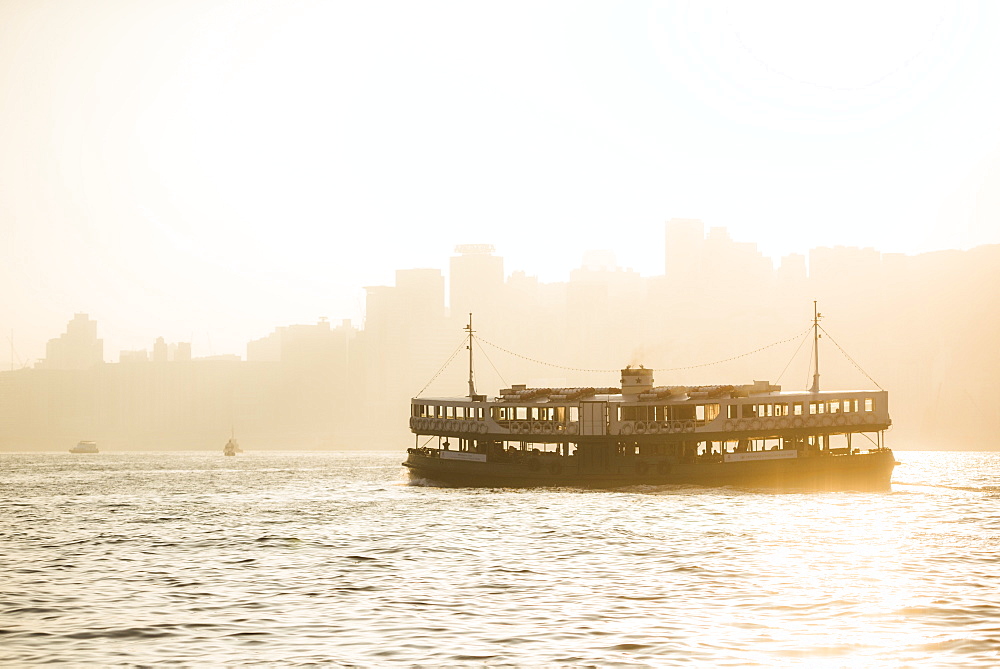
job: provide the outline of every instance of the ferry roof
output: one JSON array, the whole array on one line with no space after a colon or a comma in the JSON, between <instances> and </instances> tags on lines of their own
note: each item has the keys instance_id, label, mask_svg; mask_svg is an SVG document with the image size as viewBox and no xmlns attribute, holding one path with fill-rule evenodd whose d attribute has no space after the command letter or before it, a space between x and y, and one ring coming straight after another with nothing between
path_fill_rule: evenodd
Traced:
<instances>
[{"instance_id":1,"label":"ferry roof","mask_svg":"<svg viewBox=\"0 0 1000 669\"><path fill-rule=\"evenodd\" d=\"M785 390L766 381L760 381L741 386L723 385L693 386L658 386L639 393L625 395L619 388L531 388L520 386L502 390L500 395L493 398L478 395L476 401L497 404L541 404L583 401L628 402L648 403L653 402L686 402L704 400L755 398L783 398L834 397L876 393L885 391L872 389L826 390L815 392L808 390ZM457 397L415 397L412 401L427 402L473 402L468 396Z\"/></svg>"}]
</instances>

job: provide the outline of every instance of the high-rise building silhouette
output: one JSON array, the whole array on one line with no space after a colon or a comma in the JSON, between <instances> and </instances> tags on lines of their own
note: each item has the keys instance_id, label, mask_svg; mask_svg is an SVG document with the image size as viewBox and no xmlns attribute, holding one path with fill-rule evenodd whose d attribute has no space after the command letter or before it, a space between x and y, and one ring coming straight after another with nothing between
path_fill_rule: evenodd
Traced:
<instances>
[{"instance_id":1,"label":"high-rise building silhouette","mask_svg":"<svg viewBox=\"0 0 1000 669\"><path fill-rule=\"evenodd\" d=\"M67 331L58 338L49 340L46 347L46 358L37 364L38 368L54 370L73 370L86 369L103 362L103 340L97 337L97 323L89 318L87 314L77 313L67 325Z\"/></svg>"}]
</instances>

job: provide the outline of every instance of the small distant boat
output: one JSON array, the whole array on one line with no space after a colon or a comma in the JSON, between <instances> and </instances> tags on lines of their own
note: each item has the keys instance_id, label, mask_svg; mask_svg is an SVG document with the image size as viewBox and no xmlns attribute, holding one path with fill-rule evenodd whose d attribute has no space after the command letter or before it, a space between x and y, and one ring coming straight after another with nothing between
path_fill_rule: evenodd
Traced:
<instances>
[{"instance_id":1,"label":"small distant boat","mask_svg":"<svg viewBox=\"0 0 1000 669\"><path fill-rule=\"evenodd\" d=\"M223 452L224 456L234 456L239 453L243 453L243 449L238 445L238 443L234 438L230 438L224 447Z\"/></svg>"},{"instance_id":2,"label":"small distant boat","mask_svg":"<svg viewBox=\"0 0 1000 669\"><path fill-rule=\"evenodd\" d=\"M95 441L80 441L78 444L69 450L70 453L83 454L95 454L100 452Z\"/></svg>"}]
</instances>

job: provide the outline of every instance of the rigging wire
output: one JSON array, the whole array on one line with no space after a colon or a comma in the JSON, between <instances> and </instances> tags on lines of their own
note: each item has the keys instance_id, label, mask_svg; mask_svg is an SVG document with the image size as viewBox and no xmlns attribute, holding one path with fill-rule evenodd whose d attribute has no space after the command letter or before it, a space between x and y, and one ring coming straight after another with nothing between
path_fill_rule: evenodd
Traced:
<instances>
[{"instance_id":1,"label":"rigging wire","mask_svg":"<svg viewBox=\"0 0 1000 669\"><path fill-rule=\"evenodd\" d=\"M740 355L718 361L682 367L660 369L656 371L677 371L697 368L711 366L728 362L749 356L770 348L793 341L807 333L812 328L807 328L806 330L790 338L772 343Z\"/></svg>"},{"instance_id":2,"label":"rigging wire","mask_svg":"<svg viewBox=\"0 0 1000 669\"><path fill-rule=\"evenodd\" d=\"M880 390L884 390L859 364L850 357L847 353L821 325L819 328L834 344L847 359L849 361L870 381L876 385Z\"/></svg>"},{"instance_id":3,"label":"rigging wire","mask_svg":"<svg viewBox=\"0 0 1000 669\"><path fill-rule=\"evenodd\" d=\"M807 378L805 382L802 387L804 388L809 387L810 383L810 378L812 374L812 370L813 368L815 351L812 349L810 349L809 362L806 370Z\"/></svg>"},{"instance_id":4,"label":"rigging wire","mask_svg":"<svg viewBox=\"0 0 1000 669\"><path fill-rule=\"evenodd\" d=\"M415 396L420 397L426 390L450 364L458 354L459 352L463 350L468 337L463 337L463 340L451 355L422 389Z\"/></svg>"},{"instance_id":5,"label":"rigging wire","mask_svg":"<svg viewBox=\"0 0 1000 669\"><path fill-rule=\"evenodd\" d=\"M808 330L799 336L802 338L798 346L786 365L782 371L778 376L775 383L779 383L782 377L797 356L798 356L799 352L807 339L805 336L808 332Z\"/></svg>"},{"instance_id":6,"label":"rigging wire","mask_svg":"<svg viewBox=\"0 0 1000 669\"><path fill-rule=\"evenodd\" d=\"M476 343L478 349L490 364L494 371L500 379L504 386L509 386L502 374L501 374L479 342L477 340Z\"/></svg>"},{"instance_id":7,"label":"rigging wire","mask_svg":"<svg viewBox=\"0 0 1000 669\"><path fill-rule=\"evenodd\" d=\"M753 355L767 349L796 340L809 332L812 326L790 338L775 342L736 356L712 362L686 366L667 368L649 368L655 371L667 372L686 370L717 365ZM479 336L478 340L483 342L503 352L518 358L541 365L565 370L595 373L619 373L621 369L590 369L570 367L546 362L528 357L506 349Z\"/></svg>"},{"instance_id":8,"label":"rigging wire","mask_svg":"<svg viewBox=\"0 0 1000 669\"><path fill-rule=\"evenodd\" d=\"M541 365L565 370L595 373L611 373L620 372L620 370L596 369L592 369L578 368L559 365L542 361L525 356L509 350L487 340L482 337L478 337L479 341L487 344L495 348L500 351L521 359Z\"/></svg>"}]
</instances>

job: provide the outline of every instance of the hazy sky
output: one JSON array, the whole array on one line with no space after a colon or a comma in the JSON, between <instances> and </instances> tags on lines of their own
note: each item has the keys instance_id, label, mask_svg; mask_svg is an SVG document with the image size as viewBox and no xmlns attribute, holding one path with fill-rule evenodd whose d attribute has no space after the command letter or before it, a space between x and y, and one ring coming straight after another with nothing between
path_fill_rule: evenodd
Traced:
<instances>
[{"instance_id":1,"label":"hazy sky","mask_svg":"<svg viewBox=\"0 0 1000 669\"><path fill-rule=\"evenodd\" d=\"M521 268L545 281L564 280L587 249L612 249L621 263L649 276L663 272L663 221L672 217L698 217L775 257L821 245L855 245L908 253L1000 242L1000 3L985 2L511 2L383 2L0 0L0 333L13 335L19 361L44 357L44 341L61 333L75 311L97 318L109 361L123 348L150 348L154 337L193 342L195 355L244 352L244 343L284 324L361 316L365 285L391 284L396 267L442 267L457 243L494 243L510 271Z\"/></svg>"}]
</instances>

